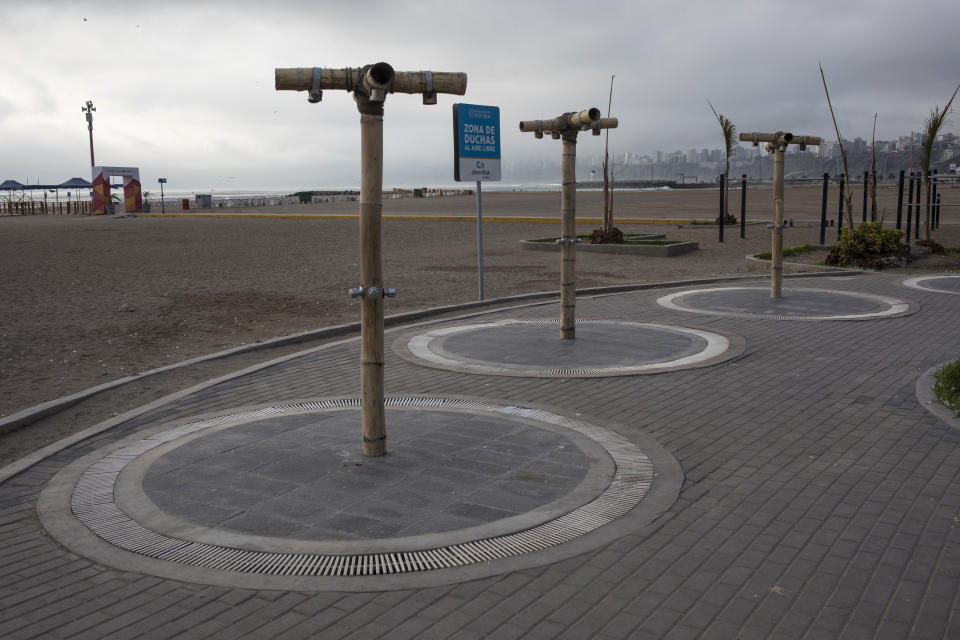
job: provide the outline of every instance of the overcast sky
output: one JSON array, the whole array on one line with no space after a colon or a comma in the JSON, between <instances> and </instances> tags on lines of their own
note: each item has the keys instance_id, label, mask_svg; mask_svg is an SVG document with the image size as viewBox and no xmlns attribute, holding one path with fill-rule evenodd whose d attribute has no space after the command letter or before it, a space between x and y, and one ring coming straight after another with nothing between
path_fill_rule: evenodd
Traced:
<instances>
[{"instance_id":1,"label":"overcast sky","mask_svg":"<svg viewBox=\"0 0 960 640\"><path fill-rule=\"evenodd\" d=\"M517 132L517 122L595 106L606 112L610 75L616 73L612 113L621 124L610 136L613 151L646 153L722 146L719 126L707 106L707 98L743 132L784 130L835 139L816 63L823 62L843 137L870 139L874 111L879 113L877 137L882 140L918 130L933 106L944 104L960 81L960 1L944 0L908 3L884 0L811 1L561 2L422 0L257 1L119 2L34 0L16 3L2 0L0 14L0 179L58 182L75 175L90 178L88 136L81 106L89 99L95 104L94 140L97 164L140 167L144 189L156 188L158 176L168 177L170 188L300 188L359 184L359 116L349 93L328 90L320 104L308 104L305 93L274 90L274 67L357 66L384 60L399 70L463 71L469 75L466 96L441 95L437 106L422 106L419 96L396 94L386 100L384 185L453 183L451 105L460 102L501 106L503 161L536 158L559 160L560 143ZM578 154L601 153L603 139L581 134Z\"/></svg>"}]
</instances>

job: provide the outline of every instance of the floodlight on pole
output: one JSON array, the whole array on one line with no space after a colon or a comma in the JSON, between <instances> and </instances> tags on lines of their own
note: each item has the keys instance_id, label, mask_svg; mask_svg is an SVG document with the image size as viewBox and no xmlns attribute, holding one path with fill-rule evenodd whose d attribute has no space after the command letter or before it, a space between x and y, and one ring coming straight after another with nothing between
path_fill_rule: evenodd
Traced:
<instances>
[{"instance_id":1,"label":"floodlight on pole","mask_svg":"<svg viewBox=\"0 0 960 640\"><path fill-rule=\"evenodd\" d=\"M96 109L93 105L92 101L88 100L85 106L81 107L82 112L85 112L88 125L90 150L91 166L95 166L93 140L93 119L92 112L96 111Z\"/></svg>"}]
</instances>

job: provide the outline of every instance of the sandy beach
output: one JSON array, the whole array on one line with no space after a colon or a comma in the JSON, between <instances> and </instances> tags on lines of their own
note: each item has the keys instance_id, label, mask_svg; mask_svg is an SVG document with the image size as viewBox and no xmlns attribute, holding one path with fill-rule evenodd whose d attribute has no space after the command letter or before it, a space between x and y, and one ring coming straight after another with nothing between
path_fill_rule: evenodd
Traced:
<instances>
[{"instance_id":1,"label":"sandy beach","mask_svg":"<svg viewBox=\"0 0 960 640\"><path fill-rule=\"evenodd\" d=\"M356 219L290 219L236 218L27 216L0 218L0 389L0 416L138 372L256 341L358 320L359 303L347 297L348 288L359 285ZM464 221L384 221L384 280L399 293L386 305L388 314L477 300L475 198L456 197L385 200L384 215L462 215ZM625 221L617 223L625 232L666 233L669 239L698 241L699 251L670 258L577 253L577 288L746 274L744 255L769 250L770 232L764 224L747 226L747 239L740 239L738 227L727 228L724 244L718 243L716 227L691 228ZM559 289L559 255L521 249L520 240L556 236L558 224L502 223L484 224L485 294L489 298ZM100 400L4 437L4 459L133 406L216 373L218 369L276 357L278 350L264 350L221 365L209 365L176 375L156 376L129 388L130 397ZM718 207L717 190L616 192L616 218L711 218ZM798 225L785 231L785 247L819 241L820 187L788 188L785 214ZM483 193L484 216L558 216L560 193ZM235 210L229 213L356 214L356 202ZM772 216L771 189L749 190L747 219L768 221ZM946 246L960 246L960 229L954 209L944 209L936 238ZM600 192L578 194L578 218L600 217ZM906 269L960 270L960 259L953 257ZM896 209L896 190L882 190L880 204L892 224ZM960 200L960 189L943 189L944 201ZM836 188L830 191L829 217L836 219ZM731 191L735 211L739 213L739 192ZM836 227L827 229L827 243L835 240ZM577 229L587 233L597 225L588 222Z\"/></svg>"}]
</instances>

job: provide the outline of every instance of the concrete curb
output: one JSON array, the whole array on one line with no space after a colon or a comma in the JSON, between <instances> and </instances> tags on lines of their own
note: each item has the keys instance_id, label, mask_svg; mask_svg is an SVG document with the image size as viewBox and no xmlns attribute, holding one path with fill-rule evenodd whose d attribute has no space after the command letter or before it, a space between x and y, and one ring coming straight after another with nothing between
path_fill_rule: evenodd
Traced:
<instances>
[{"instance_id":1,"label":"concrete curb","mask_svg":"<svg viewBox=\"0 0 960 640\"><path fill-rule=\"evenodd\" d=\"M670 257L687 253L699 249L698 241L679 241L672 244L661 245L633 243L613 244L582 244L577 246L577 251L614 254L660 257ZM522 249L528 250L554 252L560 252L560 245L548 242L521 240Z\"/></svg>"},{"instance_id":2,"label":"concrete curb","mask_svg":"<svg viewBox=\"0 0 960 640\"><path fill-rule=\"evenodd\" d=\"M951 408L941 403L935 396L933 389L936 379L933 374L937 369L953 361L949 360L933 366L918 377L916 385L916 396L918 404L939 419L945 422L953 429L960 430L960 419Z\"/></svg>"},{"instance_id":3,"label":"concrete curb","mask_svg":"<svg viewBox=\"0 0 960 640\"><path fill-rule=\"evenodd\" d=\"M841 272L845 271L859 273L869 273L863 270L798 263L785 262L783 264L784 274L812 273L810 272L823 273ZM757 258L751 254L747 254L745 257L746 268L751 271L769 273L771 260Z\"/></svg>"}]
</instances>

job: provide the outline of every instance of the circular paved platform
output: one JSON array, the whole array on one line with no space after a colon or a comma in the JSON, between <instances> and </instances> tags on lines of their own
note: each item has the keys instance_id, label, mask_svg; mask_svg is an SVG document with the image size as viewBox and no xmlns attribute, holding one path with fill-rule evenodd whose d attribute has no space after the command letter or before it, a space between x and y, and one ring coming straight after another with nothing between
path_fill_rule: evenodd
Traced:
<instances>
[{"instance_id":1,"label":"circular paved platform","mask_svg":"<svg viewBox=\"0 0 960 640\"><path fill-rule=\"evenodd\" d=\"M945 275L941 276L928 276L911 278L903 281L902 284L908 287L921 290L955 294L960 295L960 275Z\"/></svg>"},{"instance_id":2,"label":"circular paved platform","mask_svg":"<svg viewBox=\"0 0 960 640\"><path fill-rule=\"evenodd\" d=\"M489 375L578 378L647 374L712 365L737 356L743 351L744 340L702 330L651 323L593 320L577 320L575 339L565 340L561 336L558 320L508 320L446 327L400 337L394 343L394 350L402 357L418 364L448 370Z\"/></svg>"},{"instance_id":3,"label":"circular paved platform","mask_svg":"<svg viewBox=\"0 0 960 640\"><path fill-rule=\"evenodd\" d=\"M711 315L788 320L852 320L902 316L911 312L911 304L895 298L857 292L804 288L783 288L783 298L771 299L769 288L745 287L723 287L684 291L663 296L657 300L658 304L676 310Z\"/></svg>"},{"instance_id":4,"label":"circular paved platform","mask_svg":"<svg viewBox=\"0 0 960 640\"><path fill-rule=\"evenodd\" d=\"M42 493L38 509L44 525L55 538L76 552L110 566L196 582L265 588L376 590L473 579L520 566L535 566L583 552L655 517L674 500L683 476L675 460L653 441L643 438L642 447L594 424L548 411L460 398L406 397L387 400L389 455L366 459L359 454L359 400L347 398L287 404L204 417L178 426L166 425L87 455L61 471Z\"/></svg>"}]
</instances>

